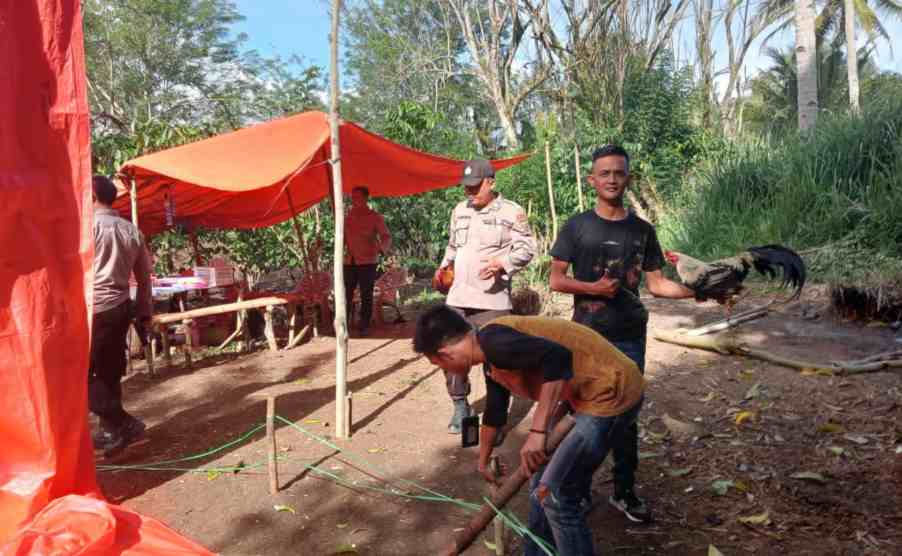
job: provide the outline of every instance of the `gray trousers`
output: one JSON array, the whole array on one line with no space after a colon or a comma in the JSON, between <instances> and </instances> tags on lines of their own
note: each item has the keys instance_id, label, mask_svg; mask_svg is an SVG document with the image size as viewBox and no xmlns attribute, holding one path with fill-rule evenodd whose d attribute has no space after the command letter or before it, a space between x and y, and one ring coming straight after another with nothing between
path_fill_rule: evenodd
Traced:
<instances>
[{"instance_id":1,"label":"gray trousers","mask_svg":"<svg viewBox=\"0 0 902 556\"><path fill-rule=\"evenodd\" d=\"M510 314L510 310L493 310L456 307L450 306L450 308L468 320L476 329L490 321L496 318ZM462 400L466 400L471 390L470 382L468 375L463 375L449 373L445 372L446 386L449 395L452 401ZM483 368L488 369L487 362Z\"/></svg>"}]
</instances>

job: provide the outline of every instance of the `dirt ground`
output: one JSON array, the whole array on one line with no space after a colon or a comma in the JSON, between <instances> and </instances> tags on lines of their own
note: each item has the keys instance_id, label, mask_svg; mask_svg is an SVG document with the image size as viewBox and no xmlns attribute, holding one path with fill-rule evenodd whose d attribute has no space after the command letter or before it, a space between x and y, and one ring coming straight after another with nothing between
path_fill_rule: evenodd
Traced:
<instances>
[{"instance_id":1,"label":"dirt ground","mask_svg":"<svg viewBox=\"0 0 902 556\"><path fill-rule=\"evenodd\" d=\"M451 411L442 373L410 349L411 314L407 323L378 328L370 338L350 340L349 390L353 393L353 432L351 440L331 439L334 417L334 337L320 337L293 350L207 357L190 371L176 366L151 379L138 367L125 384L127 407L148 423L148 443L130 449L118 464L165 468L157 462L200 454L234 440L264 421L265 405L259 394L278 393L277 414L332 442L331 447L285 424L278 428L280 493L268 494L263 432L208 456L169 465L177 470L123 469L98 473L104 493L112 500L159 519L218 553L233 555L323 555L341 553L376 555L438 555L470 514L453 503L406 498L402 494L426 494L412 483L451 497L479 503L488 489L475 471L477 448L460 449L460 439L445 432ZM609 463L595 475L595 505L588 516L599 554L709 554L709 544L725 554L902 554L902 424L902 380L898 373L877 373L845 378L800 372L756 361L687 349L649 339L647 372L649 388L641 419L639 494L649 501L656 517L651 525L633 526L605 503L611 489ZM824 289L811 288L802 302L742 327L740 334L749 343L782 354L821 361L852 359L900 347L900 338L887 328L837 322L827 314ZM721 317L718 305L649 299L651 330L692 327ZM518 401L514 408L517 423L499 453L514 463L528 425L529 404ZM669 434L664 415L697 428L688 437ZM475 372L471 400L478 412L484 406L484 383ZM527 520L525 491L508 506L523 521ZM467 554L490 554L485 534ZM507 554L519 553L520 539L508 531ZM799 472L817 473L820 481L792 478ZM716 481L731 481L722 496L713 487ZM739 519L755 516L760 523L742 523ZM737 414L754 412L737 425ZM559 310L565 314L567 299L561 297Z\"/></svg>"}]
</instances>

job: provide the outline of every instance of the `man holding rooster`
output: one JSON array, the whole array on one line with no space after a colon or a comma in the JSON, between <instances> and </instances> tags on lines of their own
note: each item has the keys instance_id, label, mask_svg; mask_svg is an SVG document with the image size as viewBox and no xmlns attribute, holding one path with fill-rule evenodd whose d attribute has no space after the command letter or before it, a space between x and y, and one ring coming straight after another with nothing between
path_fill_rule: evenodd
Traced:
<instances>
[{"instance_id":1,"label":"man holding rooster","mask_svg":"<svg viewBox=\"0 0 902 556\"><path fill-rule=\"evenodd\" d=\"M694 291L663 276L662 270L665 260L653 226L630 211L623 205L623 198L631 179L628 154L621 146L607 145L595 150L588 182L596 189L597 201L594 209L575 215L567 221L557 238L551 251L552 261L550 283L552 290L574 295L574 310L572 320L592 328L634 361L640 370L644 372L648 313L640 300L638 288L644 271L649 292L656 297L678 299L695 297ZM648 522L651 516L645 502L635 494L635 474L638 463L638 425L633 421L622 443L613 447L615 488L609 502L634 522ZM573 266L573 275L568 277L568 269Z\"/></svg>"}]
</instances>

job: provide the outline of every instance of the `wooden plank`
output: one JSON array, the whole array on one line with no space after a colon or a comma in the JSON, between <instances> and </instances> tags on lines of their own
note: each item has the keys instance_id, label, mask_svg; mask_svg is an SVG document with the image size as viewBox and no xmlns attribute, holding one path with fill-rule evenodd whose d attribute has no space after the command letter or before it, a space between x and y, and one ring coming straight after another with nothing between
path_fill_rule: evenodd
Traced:
<instances>
[{"instance_id":1,"label":"wooden plank","mask_svg":"<svg viewBox=\"0 0 902 556\"><path fill-rule=\"evenodd\" d=\"M274 331L273 316L273 305L267 305L264 314L265 326L264 331L270 351L278 351L278 346Z\"/></svg>"},{"instance_id":2,"label":"wooden plank","mask_svg":"<svg viewBox=\"0 0 902 556\"><path fill-rule=\"evenodd\" d=\"M281 305L294 302L299 302L301 297L299 294L280 294L277 296L269 296L206 307L199 308L176 313L166 313L155 315L151 318L154 324L163 324L176 323L188 319L193 319L201 317L228 313L246 309L254 309L264 307L268 305Z\"/></svg>"}]
</instances>

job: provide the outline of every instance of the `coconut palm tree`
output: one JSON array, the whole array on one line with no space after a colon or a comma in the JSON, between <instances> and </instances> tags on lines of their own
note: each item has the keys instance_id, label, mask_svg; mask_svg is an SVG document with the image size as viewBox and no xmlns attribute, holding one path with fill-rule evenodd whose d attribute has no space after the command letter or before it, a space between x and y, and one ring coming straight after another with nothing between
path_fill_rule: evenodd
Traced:
<instances>
[{"instance_id":1,"label":"coconut palm tree","mask_svg":"<svg viewBox=\"0 0 902 556\"><path fill-rule=\"evenodd\" d=\"M858 100L858 90L857 68L854 63L858 59L855 35L856 25L861 28L868 38L864 46L871 46L877 38L883 38L892 46L892 41L884 24L885 19L891 17L902 18L902 2L898 0L827 0L818 3L821 7L815 22L815 29L818 45L832 33L832 45L836 47L845 44L847 48L847 58L853 62L848 65L849 100L853 110L857 110ZM768 0L762 5L761 14L780 24L765 39L765 43L776 34L788 28L795 23L795 0Z\"/></svg>"},{"instance_id":2,"label":"coconut palm tree","mask_svg":"<svg viewBox=\"0 0 902 556\"><path fill-rule=\"evenodd\" d=\"M796 43L795 47L798 72L798 121L799 129L804 133L815 126L818 109L817 96L818 92L816 55L815 12L814 0L796 0Z\"/></svg>"}]
</instances>

